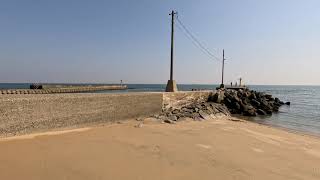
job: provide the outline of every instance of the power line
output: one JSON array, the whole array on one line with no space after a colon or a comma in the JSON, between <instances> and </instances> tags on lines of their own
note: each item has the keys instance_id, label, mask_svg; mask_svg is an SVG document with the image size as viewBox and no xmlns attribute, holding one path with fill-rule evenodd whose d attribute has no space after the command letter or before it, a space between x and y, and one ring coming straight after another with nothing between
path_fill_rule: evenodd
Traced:
<instances>
[{"instance_id":1,"label":"power line","mask_svg":"<svg viewBox=\"0 0 320 180\"><path fill-rule=\"evenodd\" d=\"M221 60L212 53L203 45L202 44L186 27L177 17L178 24L179 23L184 30L189 36L193 42L194 42L202 49L204 49L202 50L206 52L206 54L207 54L216 60L220 61Z\"/></svg>"},{"instance_id":2,"label":"power line","mask_svg":"<svg viewBox=\"0 0 320 180\"><path fill-rule=\"evenodd\" d=\"M211 59L217 61L217 59L216 59L209 54L191 38L182 28L183 27L177 26L183 33L191 42L192 44L206 55Z\"/></svg>"},{"instance_id":3,"label":"power line","mask_svg":"<svg viewBox=\"0 0 320 180\"><path fill-rule=\"evenodd\" d=\"M204 53L210 57L212 59L218 61L222 61L207 49L209 48L207 48L198 40L197 39L180 20L178 17L177 20L180 26L176 26L181 30L182 30L188 39L192 41L193 44L197 47Z\"/></svg>"},{"instance_id":4,"label":"power line","mask_svg":"<svg viewBox=\"0 0 320 180\"><path fill-rule=\"evenodd\" d=\"M220 60L214 56L211 55L211 53L209 53L205 50L195 41L190 37L190 35L185 32L182 28L183 27L177 26L183 33L191 42L192 44L206 55L207 55L208 58L212 60L219 61L220 63Z\"/></svg>"}]
</instances>

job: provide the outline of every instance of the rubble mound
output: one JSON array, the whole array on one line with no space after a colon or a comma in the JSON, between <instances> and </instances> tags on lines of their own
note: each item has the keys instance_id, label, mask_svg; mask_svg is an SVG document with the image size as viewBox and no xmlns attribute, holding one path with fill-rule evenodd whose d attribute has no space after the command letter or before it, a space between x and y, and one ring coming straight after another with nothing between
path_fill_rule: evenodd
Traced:
<instances>
[{"instance_id":1,"label":"rubble mound","mask_svg":"<svg viewBox=\"0 0 320 180\"><path fill-rule=\"evenodd\" d=\"M246 116L269 115L270 115L274 112L278 112L280 106L285 105L290 105L290 101L285 103L278 98L272 96L272 95L247 89L241 89L237 90L231 89L224 90L218 90L218 92L209 97L209 101L224 104L229 110L231 114L238 114Z\"/></svg>"},{"instance_id":2,"label":"rubble mound","mask_svg":"<svg viewBox=\"0 0 320 180\"><path fill-rule=\"evenodd\" d=\"M230 113L228 109L225 105L217 103L211 102L197 102L192 104L180 107L181 108L175 108L171 107L166 109L163 109L162 113L153 116L153 117L163 121L163 122L170 123L176 123L174 122L185 120L189 118L198 121L213 119L217 117L226 116L230 116Z\"/></svg>"}]
</instances>

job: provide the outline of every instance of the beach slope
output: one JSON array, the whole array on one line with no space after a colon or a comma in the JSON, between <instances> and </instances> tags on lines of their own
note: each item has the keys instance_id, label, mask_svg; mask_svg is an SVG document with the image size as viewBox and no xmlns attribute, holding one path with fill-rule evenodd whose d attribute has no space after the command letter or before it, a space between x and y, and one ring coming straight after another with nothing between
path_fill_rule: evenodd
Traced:
<instances>
[{"instance_id":1,"label":"beach slope","mask_svg":"<svg viewBox=\"0 0 320 180\"><path fill-rule=\"evenodd\" d=\"M139 122L132 120L119 124L65 131L13 137L0 140L0 179L20 180L65 179L83 180L88 179L107 179L120 180L149 179L158 180L171 179L180 180L244 179L267 179L304 179L313 180L320 179L320 142L319 138L288 132L278 129L248 122L241 121L236 122L221 118L202 122L187 121L176 124L161 124L148 120L141 126L136 126Z\"/></svg>"}]
</instances>

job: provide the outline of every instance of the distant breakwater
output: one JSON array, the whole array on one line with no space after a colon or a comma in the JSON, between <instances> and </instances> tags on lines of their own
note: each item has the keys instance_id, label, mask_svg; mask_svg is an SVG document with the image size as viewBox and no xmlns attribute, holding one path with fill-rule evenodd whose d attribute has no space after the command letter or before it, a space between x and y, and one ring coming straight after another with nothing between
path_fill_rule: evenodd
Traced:
<instances>
[{"instance_id":1,"label":"distant breakwater","mask_svg":"<svg viewBox=\"0 0 320 180\"><path fill-rule=\"evenodd\" d=\"M3 95L8 94L45 94L64 93L72 93L91 92L95 91L114 90L123 90L127 89L127 86L125 85L98 85L94 86L44 86L44 88L40 89L4 89L0 90L0 95L3 94Z\"/></svg>"}]
</instances>

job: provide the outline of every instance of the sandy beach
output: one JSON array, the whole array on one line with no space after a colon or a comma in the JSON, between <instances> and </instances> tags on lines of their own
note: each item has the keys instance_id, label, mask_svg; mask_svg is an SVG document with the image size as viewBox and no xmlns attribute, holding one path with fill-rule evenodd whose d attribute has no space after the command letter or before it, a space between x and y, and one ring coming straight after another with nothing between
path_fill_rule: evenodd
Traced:
<instances>
[{"instance_id":1,"label":"sandy beach","mask_svg":"<svg viewBox=\"0 0 320 180\"><path fill-rule=\"evenodd\" d=\"M161 124L150 119L145 121L142 127L137 128L138 121L130 120L120 124L111 124L104 126L44 133L7 138L0 141L0 179L20 180L25 179L35 180L39 179L72 179L76 180L89 179L111 179L115 180L134 179L179 179L183 180L194 179L241 179L245 180L250 179L320 179L320 138L288 132L270 127L244 121L236 122L222 118L203 122L186 121L175 124Z\"/></svg>"}]
</instances>

